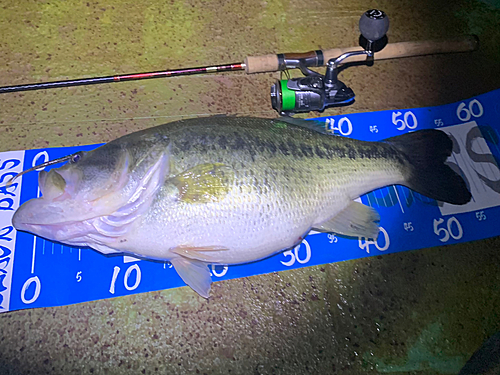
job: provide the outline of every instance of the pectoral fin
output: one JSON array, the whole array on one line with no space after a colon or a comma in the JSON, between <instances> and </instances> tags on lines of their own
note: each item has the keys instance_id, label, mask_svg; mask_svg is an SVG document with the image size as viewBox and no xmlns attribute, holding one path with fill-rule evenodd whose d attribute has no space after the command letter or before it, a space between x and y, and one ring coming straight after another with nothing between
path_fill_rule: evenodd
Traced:
<instances>
[{"instance_id":1,"label":"pectoral fin","mask_svg":"<svg viewBox=\"0 0 500 375\"><path fill-rule=\"evenodd\" d=\"M179 190L179 199L188 203L198 203L217 202L226 196L235 177L233 170L222 163L208 163L198 165L172 178L172 182Z\"/></svg>"},{"instance_id":2,"label":"pectoral fin","mask_svg":"<svg viewBox=\"0 0 500 375\"><path fill-rule=\"evenodd\" d=\"M171 252L175 253L184 257L191 259L205 262L210 263L223 263L223 261L220 257L219 251L225 251L229 250L228 248L215 246L197 247L181 246L171 250Z\"/></svg>"},{"instance_id":3,"label":"pectoral fin","mask_svg":"<svg viewBox=\"0 0 500 375\"><path fill-rule=\"evenodd\" d=\"M99 244L92 244L91 247L96 250L105 255L122 253L124 252L109 247L105 245Z\"/></svg>"},{"instance_id":4,"label":"pectoral fin","mask_svg":"<svg viewBox=\"0 0 500 375\"><path fill-rule=\"evenodd\" d=\"M202 297L208 298L211 286L211 277L207 263L201 261L190 259L181 256L171 259L171 262L177 272L183 281Z\"/></svg>"},{"instance_id":5,"label":"pectoral fin","mask_svg":"<svg viewBox=\"0 0 500 375\"><path fill-rule=\"evenodd\" d=\"M347 236L354 237L377 238L379 231L379 227L377 223L380 219L379 215L375 210L360 203L353 201L352 203L332 219L319 225L315 225L313 229L322 232L332 232Z\"/></svg>"}]
</instances>

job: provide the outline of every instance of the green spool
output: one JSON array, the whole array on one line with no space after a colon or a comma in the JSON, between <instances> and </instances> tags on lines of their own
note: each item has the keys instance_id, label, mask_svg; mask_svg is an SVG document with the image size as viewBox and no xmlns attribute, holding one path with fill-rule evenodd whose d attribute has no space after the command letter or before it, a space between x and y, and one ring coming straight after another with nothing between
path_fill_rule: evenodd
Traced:
<instances>
[{"instance_id":1,"label":"green spool","mask_svg":"<svg viewBox=\"0 0 500 375\"><path fill-rule=\"evenodd\" d=\"M280 83L281 87L282 101L282 111L287 111L296 109L295 108L295 92L287 88L287 80L281 80Z\"/></svg>"}]
</instances>

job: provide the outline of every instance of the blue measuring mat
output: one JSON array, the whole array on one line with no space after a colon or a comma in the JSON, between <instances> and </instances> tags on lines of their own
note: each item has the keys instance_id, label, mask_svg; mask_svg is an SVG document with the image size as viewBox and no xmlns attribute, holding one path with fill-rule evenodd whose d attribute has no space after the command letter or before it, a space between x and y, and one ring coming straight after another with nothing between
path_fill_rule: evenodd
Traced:
<instances>
[{"instance_id":1,"label":"blue measuring mat","mask_svg":"<svg viewBox=\"0 0 500 375\"><path fill-rule=\"evenodd\" d=\"M500 211L500 171L498 163L500 156L500 89L457 103L435 107L351 114L315 119L324 123L326 129L333 134L365 140L379 140L419 129L438 128L450 135L454 144L453 154L448 160L449 165L464 176L473 196L472 202L462 206L439 203L401 186L392 186L374 191L361 197L359 201L377 209L381 216L380 233L377 242L364 239L351 239L338 237L333 234L312 233L298 246L261 261L243 265L211 266L213 281L230 279L352 259L482 239L499 235L500 229L496 221ZM29 308L65 305L131 294L178 287L185 285L168 262L149 261L121 255L106 256L88 248L74 248L40 238L26 232L18 232L12 227L11 218L21 203L40 195L36 173L27 173L6 189L5 182L22 170L82 150L91 150L99 145L79 147L53 148L0 153L0 312Z\"/></svg>"}]
</instances>

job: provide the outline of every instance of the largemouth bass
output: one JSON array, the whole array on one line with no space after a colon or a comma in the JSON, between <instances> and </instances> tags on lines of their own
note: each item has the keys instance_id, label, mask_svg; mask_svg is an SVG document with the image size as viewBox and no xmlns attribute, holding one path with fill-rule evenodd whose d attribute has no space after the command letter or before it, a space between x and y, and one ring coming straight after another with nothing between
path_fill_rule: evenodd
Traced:
<instances>
[{"instance_id":1,"label":"largemouth bass","mask_svg":"<svg viewBox=\"0 0 500 375\"><path fill-rule=\"evenodd\" d=\"M203 297L208 298L211 282L208 264L237 264L255 261L295 246L313 229L347 236L377 238L379 216L377 211L353 200L366 193L388 185L401 184L429 197L454 204L466 204L471 198L464 180L444 163L452 149L452 142L445 133L437 130L423 130L391 138L381 142L366 142L327 134L323 127L308 121L292 119L273 119L213 117L178 121L123 136L88 153L75 153L66 165L39 174L39 186L43 197L28 201L18 209L13 218L15 228L66 244L81 247L87 246L105 254L121 252L171 262L182 279Z\"/></svg>"}]
</instances>

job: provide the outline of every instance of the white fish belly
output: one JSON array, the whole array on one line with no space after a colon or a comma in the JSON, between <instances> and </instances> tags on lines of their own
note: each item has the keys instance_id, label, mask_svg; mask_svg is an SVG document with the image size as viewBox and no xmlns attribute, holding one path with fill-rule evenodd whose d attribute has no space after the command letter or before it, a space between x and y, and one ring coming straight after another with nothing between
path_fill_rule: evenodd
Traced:
<instances>
[{"instance_id":1,"label":"white fish belly","mask_svg":"<svg viewBox=\"0 0 500 375\"><path fill-rule=\"evenodd\" d=\"M264 258L296 244L310 228L314 220L315 215L310 213L307 218L296 210L284 211L277 203L270 203L253 208L244 206L231 209L229 205L216 207L217 203L195 206L188 208L184 207L169 217L158 221L146 220L133 231L126 235L126 250L145 256L158 259L168 259L175 255L169 250L181 247L190 247L194 248L209 247L220 247L228 250L215 250L204 252L212 258L217 259L216 263L231 264L244 263Z\"/></svg>"},{"instance_id":2,"label":"white fish belly","mask_svg":"<svg viewBox=\"0 0 500 375\"><path fill-rule=\"evenodd\" d=\"M360 195L379 187L398 182L402 178L400 174L383 171L371 170L355 176L337 176L336 187L325 191L311 188L307 196L294 195L289 192L275 192L266 196L248 193L243 194L235 189L221 202L201 204L181 204L172 209L168 210L157 207L152 209L153 214L148 215L136 229L127 235L126 250L148 257L167 260L175 255L169 250L181 247L201 248L206 247L222 247L228 250L215 250L203 252L219 263L226 264L236 264L249 262L265 258L299 243L312 227L332 218L349 205L351 201Z\"/></svg>"}]
</instances>

